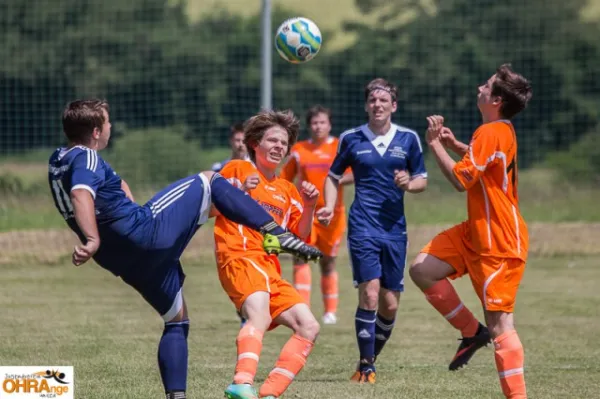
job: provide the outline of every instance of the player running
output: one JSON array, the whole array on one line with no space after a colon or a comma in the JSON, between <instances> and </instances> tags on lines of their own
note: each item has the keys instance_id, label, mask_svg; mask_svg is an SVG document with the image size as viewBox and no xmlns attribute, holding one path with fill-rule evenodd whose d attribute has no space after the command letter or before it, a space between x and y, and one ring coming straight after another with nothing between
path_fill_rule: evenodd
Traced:
<instances>
[{"instance_id":1,"label":"player running","mask_svg":"<svg viewBox=\"0 0 600 399\"><path fill-rule=\"evenodd\" d=\"M232 384L226 388L225 397L232 399L277 398L288 388L294 378L302 369L318 335L320 327L307 305L291 284L283 279L277 257L265 254L261 249L261 237L255 232L244 228L234 221L219 216L216 220L214 230L219 278L226 293L247 321L239 332L237 339L237 362ZM310 232L319 192L313 184L304 181L299 191L290 181L276 177L276 169L288 154L290 148L297 140L299 122L291 112L263 111L248 120L245 125L245 141L251 161L231 161L222 170L223 176L246 192L274 217L275 221L302 237L307 237ZM257 395L253 385L262 347L263 333L280 325L288 326L294 333L282 349L278 360Z\"/></svg>"},{"instance_id":2,"label":"player running","mask_svg":"<svg viewBox=\"0 0 600 399\"><path fill-rule=\"evenodd\" d=\"M368 115L368 123L345 132L341 135L338 150L325 184L325 207L317 211L317 218L325 224L330 223L335 212L339 182L346 168L351 167L355 182L355 197L349 213L348 234L348 245L352 266L354 282L359 291L359 301L355 317L356 336L360 355L357 369L350 380L361 382L375 383L375 360L391 335L399 303L400 294L404 289L404 274L407 244L406 222L404 214L404 193L421 193L427 186L426 173L420 140L417 133L407 128L393 124L390 119L397 108L397 87L383 79L375 79L365 87L365 110Z\"/></svg>"},{"instance_id":3,"label":"player running","mask_svg":"<svg viewBox=\"0 0 600 399\"><path fill-rule=\"evenodd\" d=\"M290 181L295 181L298 188L306 181L315 185L318 189L323 190L325 180L337 151L338 139L330 136L331 128L331 110L318 105L309 109L306 119L311 135L310 140L298 142L291 148L291 155L282 170L280 176ZM321 289L324 307L324 314L322 319L324 324L333 324L337 323L338 289L338 274L336 270L336 259L341 241L346 229L346 213L343 200L343 190L340 186L334 211L334 216L327 227L315 220L312 227L309 243L316 246L324 255L320 260L321 276ZM294 258L294 285L310 307L310 301L312 278L310 265L301 259ZM342 185L353 183L352 173L345 173L338 184ZM317 202L317 210L326 205L321 196Z\"/></svg>"},{"instance_id":4,"label":"player running","mask_svg":"<svg viewBox=\"0 0 600 399\"><path fill-rule=\"evenodd\" d=\"M510 120L526 107L532 96L531 86L525 78L511 69L510 65L502 65L491 78L480 87L477 102L484 123L474 132L469 146L457 141L450 129L443 127L444 118L435 115L428 118L427 142L442 172L458 191L467 191L468 220L439 234L422 249L410 268L411 278L425 294L427 299L462 335L462 341L449 366L450 370L455 370L466 364L476 351L490 342L490 334L494 342L496 364L503 393L507 398L518 399L527 398L523 371L524 351L514 326L513 312L517 291L523 274L528 253L528 231L518 207L517 179L517 141L514 128ZM448 279L454 279L468 274L483 306L487 328L477 321L473 315L463 304ZM445 145L463 158L456 163L446 151Z\"/></svg>"},{"instance_id":5,"label":"player running","mask_svg":"<svg viewBox=\"0 0 600 399\"><path fill-rule=\"evenodd\" d=\"M243 123L234 123L230 128L229 140L229 144L231 149L231 153L230 157L220 162L217 162L212 165L211 170L214 172L219 172L229 161L239 159L243 160L248 159L248 155L246 147L244 143L244 138Z\"/></svg>"},{"instance_id":6,"label":"player running","mask_svg":"<svg viewBox=\"0 0 600 399\"><path fill-rule=\"evenodd\" d=\"M185 399L187 372L189 319L182 291L185 276L179 259L195 232L210 217L212 204L222 214L236 222L257 230L265 235L264 248L270 252L286 251L298 256L319 257L319 252L279 226L267 212L244 193L230 184L218 174L205 172L190 176L172 184L157 194L143 206L136 204L128 186L97 152L107 147L111 131L108 103L98 100L78 100L68 104L63 113L62 124L69 146L55 150L50 158L48 178L55 205L69 226L82 241L75 248L71 259L77 267L92 258L102 267L116 275L139 292L144 298L163 318L165 326L158 350L158 364L167 399Z\"/></svg>"}]
</instances>

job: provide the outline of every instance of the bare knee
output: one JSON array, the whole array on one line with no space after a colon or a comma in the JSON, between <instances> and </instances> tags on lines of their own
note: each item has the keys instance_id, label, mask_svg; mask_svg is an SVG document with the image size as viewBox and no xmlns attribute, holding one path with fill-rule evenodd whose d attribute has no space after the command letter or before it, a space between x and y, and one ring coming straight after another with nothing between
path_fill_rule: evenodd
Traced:
<instances>
[{"instance_id":1,"label":"bare knee","mask_svg":"<svg viewBox=\"0 0 600 399\"><path fill-rule=\"evenodd\" d=\"M496 311L487 311L486 309L485 314L486 323L492 337L496 338L503 334L507 332L515 329L514 324L514 318L513 313L502 312Z\"/></svg>"},{"instance_id":2,"label":"bare knee","mask_svg":"<svg viewBox=\"0 0 600 399\"><path fill-rule=\"evenodd\" d=\"M383 289L380 296L378 311L381 315L387 319L394 319L399 308L400 292L391 291Z\"/></svg>"},{"instance_id":3,"label":"bare knee","mask_svg":"<svg viewBox=\"0 0 600 399\"><path fill-rule=\"evenodd\" d=\"M431 255L424 253L419 253L411 265L409 270L409 274L413 282L422 290L428 289L437 282L446 278L454 273L454 269L447 263Z\"/></svg>"},{"instance_id":4,"label":"bare knee","mask_svg":"<svg viewBox=\"0 0 600 399\"><path fill-rule=\"evenodd\" d=\"M315 342L320 332L320 325L316 319L311 314L311 317L307 317L299 321L299 326L295 332L302 337L312 342Z\"/></svg>"},{"instance_id":5,"label":"bare knee","mask_svg":"<svg viewBox=\"0 0 600 399\"><path fill-rule=\"evenodd\" d=\"M363 283L359 285L359 307L366 310L376 310L378 306L380 288L380 284L378 279Z\"/></svg>"}]
</instances>

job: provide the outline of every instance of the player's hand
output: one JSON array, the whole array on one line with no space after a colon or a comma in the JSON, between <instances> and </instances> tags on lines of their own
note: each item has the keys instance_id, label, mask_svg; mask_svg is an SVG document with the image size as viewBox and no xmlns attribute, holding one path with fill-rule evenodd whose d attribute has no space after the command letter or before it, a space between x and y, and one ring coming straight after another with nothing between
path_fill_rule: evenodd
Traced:
<instances>
[{"instance_id":1,"label":"player's hand","mask_svg":"<svg viewBox=\"0 0 600 399\"><path fill-rule=\"evenodd\" d=\"M428 126L426 133L426 140L429 145L437 141L441 141L441 132L443 127L444 119L441 115L433 115L428 117L427 116Z\"/></svg>"},{"instance_id":2,"label":"player's hand","mask_svg":"<svg viewBox=\"0 0 600 399\"><path fill-rule=\"evenodd\" d=\"M242 187L242 191L248 192L256 188L260 182L259 174L255 173L250 175L246 178L246 179Z\"/></svg>"},{"instance_id":3,"label":"player's hand","mask_svg":"<svg viewBox=\"0 0 600 399\"><path fill-rule=\"evenodd\" d=\"M410 175L407 171L403 170L402 171L396 170L394 172L394 182L396 186L404 191L408 191L409 186L410 182Z\"/></svg>"},{"instance_id":4,"label":"player's hand","mask_svg":"<svg viewBox=\"0 0 600 399\"><path fill-rule=\"evenodd\" d=\"M313 184L304 180L301 184L300 193L303 200L305 206L313 206L316 202L320 194L319 191L314 184Z\"/></svg>"},{"instance_id":5,"label":"player's hand","mask_svg":"<svg viewBox=\"0 0 600 399\"><path fill-rule=\"evenodd\" d=\"M324 207L317 210L316 215L318 222L326 226L328 226L330 223L334 215L334 211L332 208Z\"/></svg>"},{"instance_id":6,"label":"player's hand","mask_svg":"<svg viewBox=\"0 0 600 399\"><path fill-rule=\"evenodd\" d=\"M445 147L452 147L457 140L456 140L455 136L451 130L447 127L443 126L440 133L440 139L442 143Z\"/></svg>"},{"instance_id":7,"label":"player's hand","mask_svg":"<svg viewBox=\"0 0 600 399\"><path fill-rule=\"evenodd\" d=\"M95 240L90 240L84 245L79 245L75 246L72 256L72 262L75 266L79 266L88 261L97 251L99 247L99 242Z\"/></svg>"}]
</instances>

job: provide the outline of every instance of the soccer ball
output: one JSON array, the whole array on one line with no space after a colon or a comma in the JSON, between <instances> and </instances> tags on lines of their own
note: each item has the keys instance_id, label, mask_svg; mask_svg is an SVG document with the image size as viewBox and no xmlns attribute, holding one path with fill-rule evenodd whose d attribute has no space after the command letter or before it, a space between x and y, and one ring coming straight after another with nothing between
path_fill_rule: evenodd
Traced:
<instances>
[{"instance_id":1,"label":"soccer ball","mask_svg":"<svg viewBox=\"0 0 600 399\"><path fill-rule=\"evenodd\" d=\"M291 63L297 64L309 61L315 57L320 49L322 41L322 35L317 25L312 21L306 18L301 17L297 17L286 20L282 23L277 30L275 38L275 47L280 56L285 60Z\"/></svg>"}]
</instances>

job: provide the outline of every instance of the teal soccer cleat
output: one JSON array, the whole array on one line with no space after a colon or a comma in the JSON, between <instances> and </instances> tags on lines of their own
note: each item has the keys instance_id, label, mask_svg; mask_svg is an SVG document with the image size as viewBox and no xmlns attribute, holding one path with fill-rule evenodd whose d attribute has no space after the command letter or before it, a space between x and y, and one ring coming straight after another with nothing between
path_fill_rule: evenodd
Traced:
<instances>
[{"instance_id":1,"label":"teal soccer cleat","mask_svg":"<svg viewBox=\"0 0 600 399\"><path fill-rule=\"evenodd\" d=\"M258 395L256 391L252 385L246 384L230 384L225 391L225 398L230 399L259 399Z\"/></svg>"}]
</instances>

